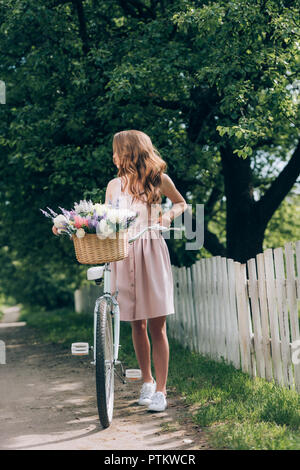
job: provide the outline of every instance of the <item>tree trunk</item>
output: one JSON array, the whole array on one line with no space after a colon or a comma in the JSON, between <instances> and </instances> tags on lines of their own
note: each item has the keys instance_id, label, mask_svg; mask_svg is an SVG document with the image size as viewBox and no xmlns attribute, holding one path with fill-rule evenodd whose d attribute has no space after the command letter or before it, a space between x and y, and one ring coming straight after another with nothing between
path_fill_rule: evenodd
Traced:
<instances>
[{"instance_id":1,"label":"tree trunk","mask_svg":"<svg viewBox=\"0 0 300 470\"><path fill-rule=\"evenodd\" d=\"M242 263L262 252L263 248L264 233L267 226L274 213L294 185L300 173L300 140L295 148L292 156L289 161L258 202L253 199L252 171L250 165L250 159L243 159L234 154L228 144L221 148L222 170L224 181L225 193L227 204L227 217L226 221L227 237L227 241L226 256Z\"/></svg>"},{"instance_id":2,"label":"tree trunk","mask_svg":"<svg viewBox=\"0 0 300 470\"><path fill-rule=\"evenodd\" d=\"M226 210L227 214L226 221L227 242L226 251L226 257L244 263L250 258L255 257L257 253L262 252L263 248L264 231L266 227L266 223L260 209L253 197L252 172L250 165L250 158L243 159L232 153L232 149L228 146L221 148L222 166L222 171L224 179L224 184L226 200Z\"/></svg>"}]
</instances>

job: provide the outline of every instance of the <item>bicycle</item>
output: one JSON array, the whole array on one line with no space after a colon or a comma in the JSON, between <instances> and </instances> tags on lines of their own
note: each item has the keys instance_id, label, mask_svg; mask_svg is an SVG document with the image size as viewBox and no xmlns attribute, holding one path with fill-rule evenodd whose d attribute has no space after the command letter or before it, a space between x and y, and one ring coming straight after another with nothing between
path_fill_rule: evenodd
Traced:
<instances>
[{"instance_id":1,"label":"bicycle","mask_svg":"<svg viewBox=\"0 0 300 470\"><path fill-rule=\"evenodd\" d=\"M104 279L104 286L103 295L96 299L94 311L94 346L89 347L89 343L72 343L71 349L72 355L88 355L91 349L93 352L93 360L91 364L95 365L96 377L96 392L98 412L100 422L103 428L107 428L111 424L113 416L114 400L114 374L116 373L123 383L127 382L123 379L126 375L122 363L118 360L120 329L120 315L119 306L117 300L118 288L113 296L111 292L109 263L105 263L104 266L100 266L92 267L87 270L87 279L93 281L99 286ZM184 230L176 227L164 227L158 224L156 224L145 228L127 241L131 244L136 240L145 232L150 229L165 232L171 230ZM121 366L122 376L116 370L117 365Z\"/></svg>"}]
</instances>

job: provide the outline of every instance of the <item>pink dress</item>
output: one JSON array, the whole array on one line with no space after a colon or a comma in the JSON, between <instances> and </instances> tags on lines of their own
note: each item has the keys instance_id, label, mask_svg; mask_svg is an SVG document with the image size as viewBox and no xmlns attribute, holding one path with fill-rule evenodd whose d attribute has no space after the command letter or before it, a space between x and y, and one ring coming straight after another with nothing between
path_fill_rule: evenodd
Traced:
<instances>
[{"instance_id":1,"label":"pink dress","mask_svg":"<svg viewBox=\"0 0 300 470\"><path fill-rule=\"evenodd\" d=\"M169 251L165 240L160 232L152 230L146 232L138 239L129 245L129 253L127 258L119 261L110 263L111 271L111 290L113 294L118 287L118 301L120 309L120 317L121 321L145 320L175 313L174 305L173 280ZM144 227L157 223L158 210L162 207L159 204L155 205L148 215L146 202L140 201L133 201L133 196L126 191L122 192L122 178L115 178L116 190L114 195L113 204L119 199L119 208L127 208L134 211L139 211L139 215L133 225L129 227L128 233L129 237L137 233Z\"/></svg>"}]
</instances>

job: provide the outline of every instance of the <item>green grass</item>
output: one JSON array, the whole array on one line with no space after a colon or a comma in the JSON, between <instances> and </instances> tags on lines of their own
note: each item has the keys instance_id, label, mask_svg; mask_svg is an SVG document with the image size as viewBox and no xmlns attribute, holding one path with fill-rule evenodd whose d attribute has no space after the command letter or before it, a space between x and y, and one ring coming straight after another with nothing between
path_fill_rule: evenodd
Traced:
<instances>
[{"instance_id":1,"label":"green grass","mask_svg":"<svg viewBox=\"0 0 300 470\"><path fill-rule=\"evenodd\" d=\"M189 352L176 342L170 339L170 357L168 387L176 392L189 407L192 420L205 431L210 444L216 449L255 450L300 450L300 395L294 391L279 387L260 378L254 379L224 362L216 362L198 354ZM22 319L26 320L28 325L39 329L40 335L44 341L64 344L68 346L75 341L92 341L92 315L79 315L67 309L62 309L50 312L27 311L22 314ZM126 322L121 322L121 342L120 358L127 367L138 367L131 339L131 326Z\"/></svg>"},{"instance_id":2,"label":"green grass","mask_svg":"<svg viewBox=\"0 0 300 470\"><path fill-rule=\"evenodd\" d=\"M40 338L45 342L50 343L61 344L66 346L70 346L72 342L80 341L91 343L93 336L93 315L80 315L73 311L67 308L60 309L49 311L45 311L41 309L23 309L19 320L27 322L28 326L38 329Z\"/></svg>"},{"instance_id":3,"label":"green grass","mask_svg":"<svg viewBox=\"0 0 300 470\"><path fill-rule=\"evenodd\" d=\"M260 378L252 379L247 375L224 362L220 363L194 353L190 353L174 342L170 340L170 367L169 384L175 386L178 393L182 395L193 411L193 419L200 427L208 429L210 443L216 448L270 450L277 449L300 449L300 395L293 391L281 388Z\"/></svg>"}]
</instances>

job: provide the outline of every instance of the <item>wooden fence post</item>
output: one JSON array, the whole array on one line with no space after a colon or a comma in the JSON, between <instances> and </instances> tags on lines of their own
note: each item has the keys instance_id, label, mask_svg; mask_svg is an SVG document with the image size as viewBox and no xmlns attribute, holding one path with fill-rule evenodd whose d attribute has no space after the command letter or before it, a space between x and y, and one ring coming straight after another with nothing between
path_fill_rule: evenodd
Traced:
<instances>
[{"instance_id":1,"label":"wooden fence post","mask_svg":"<svg viewBox=\"0 0 300 470\"><path fill-rule=\"evenodd\" d=\"M280 332L281 350L283 377L284 386L294 387L290 341L290 333L288 309L287 301L286 284L283 251L281 247L274 250L274 260L276 279L276 285L275 289L276 293L277 311L278 311Z\"/></svg>"},{"instance_id":2,"label":"wooden fence post","mask_svg":"<svg viewBox=\"0 0 300 470\"><path fill-rule=\"evenodd\" d=\"M232 327L231 336L231 341L233 352L233 361L236 368L241 368L241 355L239 339L238 320L237 304L236 291L236 280L235 265L234 259L227 259L228 281L229 300L230 310L230 323Z\"/></svg>"},{"instance_id":3,"label":"wooden fence post","mask_svg":"<svg viewBox=\"0 0 300 470\"><path fill-rule=\"evenodd\" d=\"M273 379L273 375L270 344L269 323L268 309L266 289L265 272L264 257L263 253L259 253L256 257L257 264L258 282L258 288L260 303L261 316L262 338L262 343L264 355L265 363L265 375L267 380L270 381Z\"/></svg>"},{"instance_id":4,"label":"wooden fence post","mask_svg":"<svg viewBox=\"0 0 300 470\"><path fill-rule=\"evenodd\" d=\"M293 251L292 242L285 244L286 271L287 291L287 297L290 317L291 333L291 338L292 342L300 339L299 332L299 327L298 310L296 290L296 285L295 278L296 280L294 261L294 255ZM297 391L300 391L300 364L293 364L294 372L294 377L295 387Z\"/></svg>"},{"instance_id":5,"label":"wooden fence post","mask_svg":"<svg viewBox=\"0 0 300 470\"><path fill-rule=\"evenodd\" d=\"M255 348L257 375L265 379L265 360L263 348L263 342L261 320L261 315L259 303L258 286L257 276L256 271L256 266L255 259L251 259L247 262L249 277L249 294L250 298L252 315L254 335L254 346Z\"/></svg>"},{"instance_id":6,"label":"wooden fence post","mask_svg":"<svg viewBox=\"0 0 300 470\"><path fill-rule=\"evenodd\" d=\"M226 321L225 317L226 315L225 292L224 294L225 288L225 279L223 275L222 264L222 260L221 256L216 256L217 288L217 314L218 318L217 320L219 324L219 356L225 360L227 359L226 338Z\"/></svg>"},{"instance_id":7,"label":"wooden fence post","mask_svg":"<svg viewBox=\"0 0 300 470\"><path fill-rule=\"evenodd\" d=\"M270 328L271 336L271 340L272 360L273 364L274 378L277 383L281 385L283 384L283 380L281 358L281 353L279 333L278 317L275 300L276 296L274 274L273 258L271 248L264 251L265 270L266 280L266 286L268 306Z\"/></svg>"},{"instance_id":8,"label":"wooden fence post","mask_svg":"<svg viewBox=\"0 0 300 470\"><path fill-rule=\"evenodd\" d=\"M251 358L251 322L248 307L246 291L245 276L245 269L246 265L238 262L234 262L235 267L236 289L239 333L241 353L242 367L243 371L253 375L252 365Z\"/></svg>"}]
</instances>

